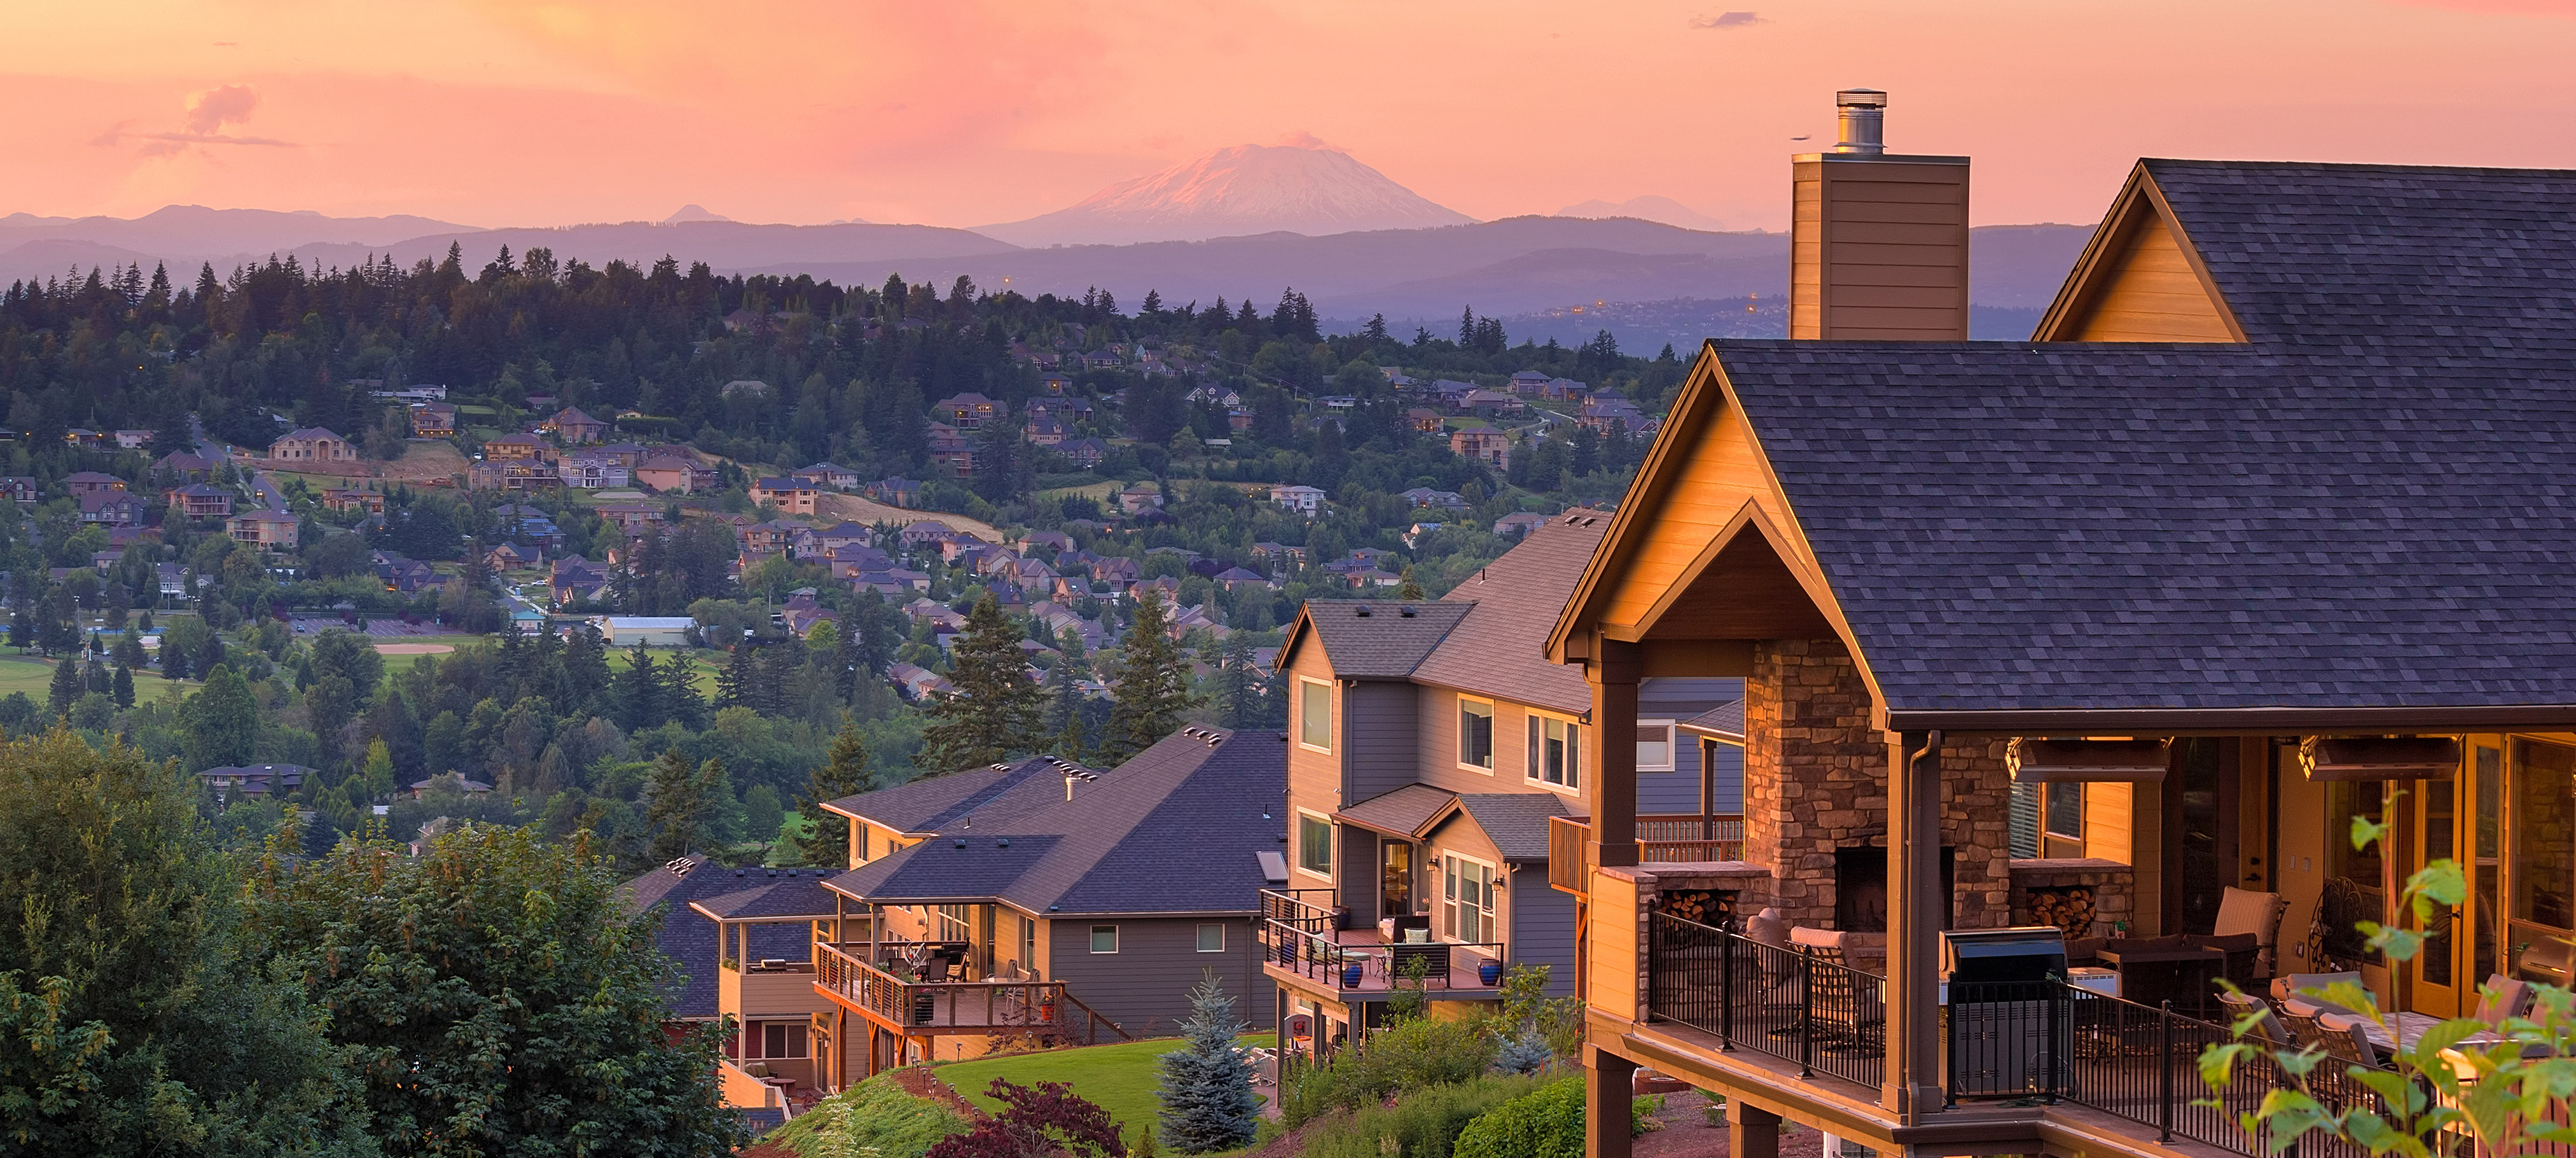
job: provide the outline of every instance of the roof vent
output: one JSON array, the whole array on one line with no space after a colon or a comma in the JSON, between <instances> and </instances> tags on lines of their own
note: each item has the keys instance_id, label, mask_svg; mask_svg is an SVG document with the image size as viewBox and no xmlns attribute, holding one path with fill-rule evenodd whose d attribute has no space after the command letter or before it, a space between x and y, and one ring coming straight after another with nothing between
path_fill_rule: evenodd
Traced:
<instances>
[{"instance_id":1,"label":"roof vent","mask_svg":"<svg viewBox=\"0 0 2576 1158\"><path fill-rule=\"evenodd\" d=\"M1409 605L1404 605L1399 608L1399 617L1412 618L1416 616L1416 612L1415 608Z\"/></svg>"},{"instance_id":2,"label":"roof vent","mask_svg":"<svg viewBox=\"0 0 2576 1158\"><path fill-rule=\"evenodd\" d=\"M691 858L684 856L667 862L664 867L673 877L684 877L696 866L696 862Z\"/></svg>"},{"instance_id":3,"label":"roof vent","mask_svg":"<svg viewBox=\"0 0 2576 1158\"><path fill-rule=\"evenodd\" d=\"M1881 90L1853 89L1836 93L1840 139L1832 152L1843 154L1884 155L1883 122L1887 94Z\"/></svg>"},{"instance_id":4,"label":"roof vent","mask_svg":"<svg viewBox=\"0 0 2576 1158\"><path fill-rule=\"evenodd\" d=\"M1363 618L1371 617L1371 609L1365 605L1360 605L1355 612L1356 617Z\"/></svg>"},{"instance_id":5,"label":"roof vent","mask_svg":"<svg viewBox=\"0 0 2576 1158\"><path fill-rule=\"evenodd\" d=\"M953 841L953 847L960 850L967 848L967 841L961 837Z\"/></svg>"}]
</instances>

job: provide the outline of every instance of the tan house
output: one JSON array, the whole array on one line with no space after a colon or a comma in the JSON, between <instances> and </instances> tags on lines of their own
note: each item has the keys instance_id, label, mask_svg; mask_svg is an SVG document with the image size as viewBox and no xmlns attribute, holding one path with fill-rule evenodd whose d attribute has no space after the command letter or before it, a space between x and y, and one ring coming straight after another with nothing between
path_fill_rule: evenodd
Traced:
<instances>
[{"instance_id":1,"label":"tan house","mask_svg":"<svg viewBox=\"0 0 2576 1158\"><path fill-rule=\"evenodd\" d=\"M749 497L756 504L772 504L783 514L808 515L816 513L820 492L814 483L805 479L790 476L757 479L749 488Z\"/></svg>"},{"instance_id":2,"label":"tan house","mask_svg":"<svg viewBox=\"0 0 2576 1158\"><path fill-rule=\"evenodd\" d=\"M382 514L384 507L384 495L378 491L361 488L330 488L323 491L323 504L328 509L341 511L362 510L372 514Z\"/></svg>"},{"instance_id":3,"label":"tan house","mask_svg":"<svg viewBox=\"0 0 2576 1158\"><path fill-rule=\"evenodd\" d=\"M407 407L413 432L417 437L432 438L445 438L456 434L456 406L442 402L416 402Z\"/></svg>"},{"instance_id":4,"label":"tan house","mask_svg":"<svg viewBox=\"0 0 2576 1158\"><path fill-rule=\"evenodd\" d=\"M549 448L543 440L528 434L511 434L488 440L483 445L486 458L493 461L524 460L541 458Z\"/></svg>"},{"instance_id":5,"label":"tan house","mask_svg":"<svg viewBox=\"0 0 2576 1158\"><path fill-rule=\"evenodd\" d=\"M658 492L687 494L696 489L701 472L705 469L690 458L666 455L643 458L632 468L632 477L635 482Z\"/></svg>"},{"instance_id":6,"label":"tan house","mask_svg":"<svg viewBox=\"0 0 2576 1158\"><path fill-rule=\"evenodd\" d=\"M1453 453L1484 462L1493 469L1499 471L1507 469L1510 451L1509 436L1504 432L1489 426L1480 425L1452 432L1449 442Z\"/></svg>"},{"instance_id":7,"label":"tan house","mask_svg":"<svg viewBox=\"0 0 2576 1158\"><path fill-rule=\"evenodd\" d=\"M354 462L360 458L357 448L327 429L315 427L294 430L276 440L270 447L269 456L272 460L293 463L311 462L318 463Z\"/></svg>"},{"instance_id":8,"label":"tan house","mask_svg":"<svg viewBox=\"0 0 2576 1158\"><path fill-rule=\"evenodd\" d=\"M269 550L291 550L299 545L299 521L294 515L284 512L262 509L235 514L227 520L227 532L235 541L254 545Z\"/></svg>"}]
</instances>

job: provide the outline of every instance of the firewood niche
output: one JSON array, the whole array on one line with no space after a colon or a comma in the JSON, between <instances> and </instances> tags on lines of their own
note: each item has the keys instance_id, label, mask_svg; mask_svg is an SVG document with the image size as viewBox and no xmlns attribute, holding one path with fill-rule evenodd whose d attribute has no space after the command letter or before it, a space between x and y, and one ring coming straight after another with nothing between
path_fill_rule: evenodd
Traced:
<instances>
[{"instance_id":1,"label":"firewood niche","mask_svg":"<svg viewBox=\"0 0 2576 1158\"><path fill-rule=\"evenodd\" d=\"M2054 926L2062 929L2070 939L2089 936L2096 920L2096 891L2089 885L2064 886L2030 888L2027 892L2025 924Z\"/></svg>"}]
</instances>

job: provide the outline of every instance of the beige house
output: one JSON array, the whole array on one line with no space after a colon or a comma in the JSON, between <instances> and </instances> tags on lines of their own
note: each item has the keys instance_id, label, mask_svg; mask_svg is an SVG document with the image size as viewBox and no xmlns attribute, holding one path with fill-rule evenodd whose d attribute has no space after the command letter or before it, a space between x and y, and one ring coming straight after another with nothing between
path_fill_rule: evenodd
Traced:
<instances>
[{"instance_id":1,"label":"beige house","mask_svg":"<svg viewBox=\"0 0 2576 1158\"><path fill-rule=\"evenodd\" d=\"M354 462L360 457L357 448L327 429L315 427L293 430L272 443L269 453L270 459L291 462Z\"/></svg>"},{"instance_id":2,"label":"beige house","mask_svg":"<svg viewBox=\"0 0 2576 1158\"><path fill-rule=\"evenodd\" d=\"M227 531L234 540L271 550L291 550L299 545L299 521L294 515L284 512L262 509L235 514L227 522Z\"/></svg>"}]
</instances>

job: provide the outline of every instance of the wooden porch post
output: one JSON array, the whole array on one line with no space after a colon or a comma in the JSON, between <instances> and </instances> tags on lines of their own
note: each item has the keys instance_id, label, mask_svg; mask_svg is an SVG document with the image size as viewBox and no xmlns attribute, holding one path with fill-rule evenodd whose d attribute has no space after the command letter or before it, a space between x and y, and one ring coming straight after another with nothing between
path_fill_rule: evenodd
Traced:
<instances>
[{"instance_id":1,"label":"wooden porch post","mask_svg":"<svg viewBox=\"0 0 2576 1158\"><path fill-rule=\"evenodd\" d=\"M1625 867L1640 863L1636 831L1636 724L1642 663L1639 645L1595 636L1593 658L1584 666L1593 704L1583 792L1591 811L1589 842L1595 867Z\"/></svg>"},{"instance_id":2,"label":"wooden porch post","mask_svg":"<svg viewBox=\"0 0 2576 1158\"><path fill-rule=\"evenodd\" d=\"M1699 796L1701 819L1700 839L1704 842L1714 842L1714 817L1715 777L1713 769L1714 758L1718 745L1716 741L1699 738L1701 771Z\"/></svg>"},{"instance_id":3,"label":"wooden porch post","mask_svg":"<svg viewBox=\"0 0 2576 1158\"><path fill-rule=\"evenodd\" d=\"M1634 1062L1593 1045L1585 1049L1586 1107L1586 1158L1631 1158L1630 1124L1632 1115Z\"/></svg>"},{"instance_id":4,"label":"wooden porch post","mask_svg":"<svg viewBox=\"0 0 2576 1158\"><path fill-rule=\"evenodd\" d=\"M1729 1134L1729 1158L1779 1158L1780 1115L1732 1098L1726 1108Z\"/></svg>"},{"instance_id":5,"label":"wooden porch post","mask_svg":"<svg viewBox=\"0 0 2576 1158\"><path fill-rule=\"evenodd\" d=\"M1942 842L1939 759L1941 732L1903 732L1890 750L1889 796L1886 1071L1881 1104L1907 1122L1941 1111L1944 1101L1940 1064L1939 939L1947 898L1942 894L1939 858Z\"/></svg>"}]
</instances>

